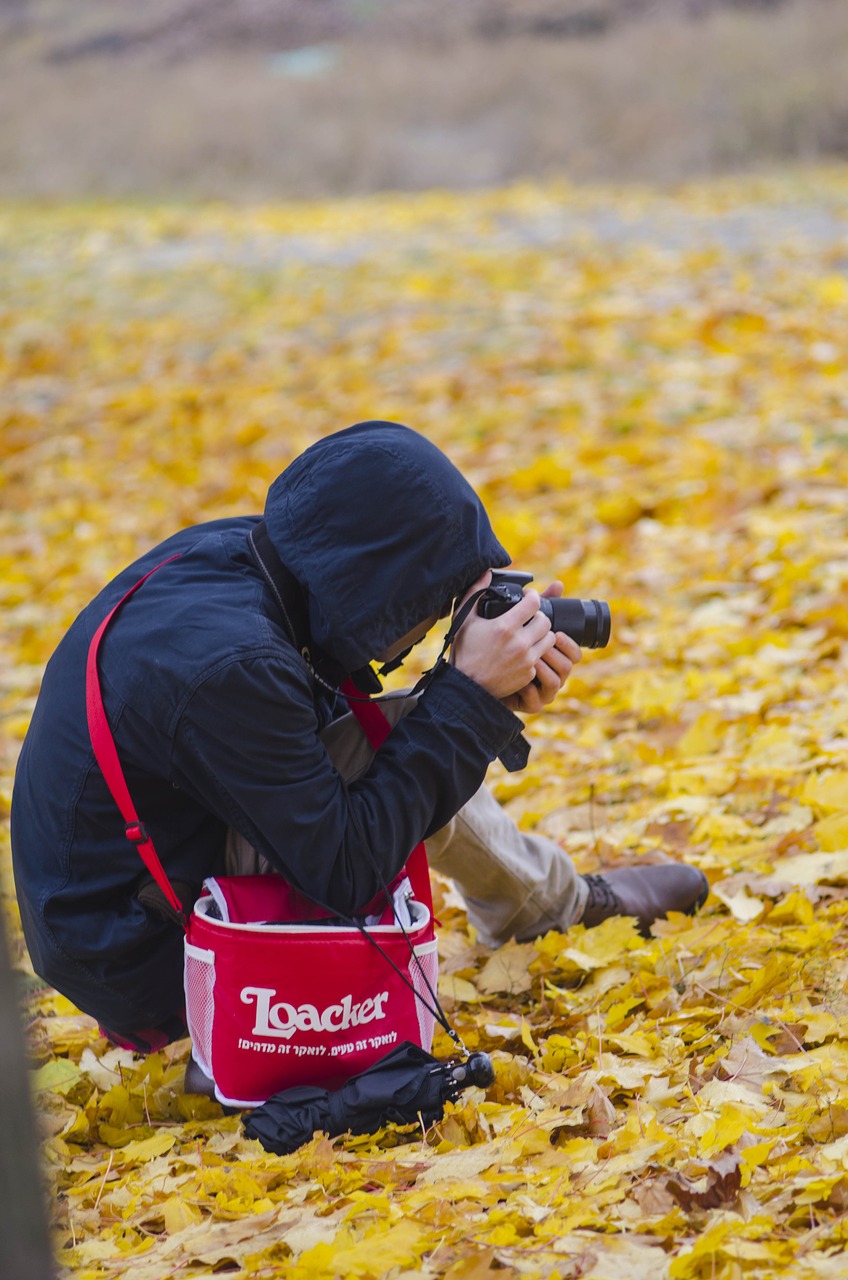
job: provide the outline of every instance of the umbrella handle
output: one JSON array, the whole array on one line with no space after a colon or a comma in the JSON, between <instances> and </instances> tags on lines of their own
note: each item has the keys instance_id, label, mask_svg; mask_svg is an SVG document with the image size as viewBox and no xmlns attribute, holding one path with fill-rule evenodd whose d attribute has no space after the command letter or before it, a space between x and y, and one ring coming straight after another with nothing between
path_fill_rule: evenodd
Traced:
<instances>
[{"instance_id":1,"label":"umbrella handle","mask_svg":"<svg viewBox=\"0 0 848 1280\"><path fill-rule=\"evenodd\" d=\"M495 1074L492 1060L488 1054L481 1052L472 1053L465 1062L458 1063L449 1067L448 1078L451 1087L457 1094L467 1088L473 1086L487 1088L494 1082Z\"/></svg>"}]
</instances>

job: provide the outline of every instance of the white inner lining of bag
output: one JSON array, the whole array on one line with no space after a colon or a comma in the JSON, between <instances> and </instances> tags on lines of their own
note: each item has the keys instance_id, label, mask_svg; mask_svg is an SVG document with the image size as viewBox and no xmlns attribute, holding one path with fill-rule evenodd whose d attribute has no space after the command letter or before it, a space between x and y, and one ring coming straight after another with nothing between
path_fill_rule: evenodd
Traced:
<instances>
[{"instance_id":1,"label":"white inner lining of bag","mask_svg":"<svg viewBox=\"0 0 848 1280\"><path fill-rule=\"evenodd\" d=\"M205 882L206 893L195 903L194 912L211 925L227 929L246 930L268 933L302 933L308 930L320 935L330 929L334 932L357 934L361 931L355 927L337 923L323 924L319 921L309 921L301 923L271 924L262 922L234 923L223 917L228 916L227 905L223 900L219 887L212 882ZM430 913L426 906L406 896L409 891L409 882L404 880L393 895L394 908L401 921L389 925L371 924L378 916L364 917L362 923L371 933L381 934L401 934L402 928L409 932L418 932L430 923ZM213 905L223 918L216 918L211 912Z\"/></svg>"}]
</instances>

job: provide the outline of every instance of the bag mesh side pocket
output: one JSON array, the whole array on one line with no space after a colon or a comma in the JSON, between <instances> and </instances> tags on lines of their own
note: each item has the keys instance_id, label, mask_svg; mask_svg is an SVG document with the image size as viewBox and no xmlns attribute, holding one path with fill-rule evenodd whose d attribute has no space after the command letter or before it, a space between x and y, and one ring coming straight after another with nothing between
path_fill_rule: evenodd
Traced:
<instances>
[{"instance_id":1,"label":"bag mesh side pocket","mask_svg":"<svg viewBox=\"0 0 848 1280\"><path fill-rule=\"evenodd\" d=\"M416 993L415 1005L420 1033L420 1043L428 1052L432 1044L435 1025L435 1017L431 1009L434 1005L434 997L431 993L436 993L438 978L438 957L436 939L419 945L414 948L414 958L410 956L409 975Z\"/></svg>"},{"instance_id":2,"label":"bag mesh side pocket","mask_svg":"<svg viewBox=\"0 0 848 1280\"><path fill-rule=\"evenodd\" d=\"M214 1015L215 955L213 951L195 946L185 941L185 987L188 1027L192 1042L194 1057L206 1075L212 1078L212 1032Z\"/></svg>"}]
</instances>

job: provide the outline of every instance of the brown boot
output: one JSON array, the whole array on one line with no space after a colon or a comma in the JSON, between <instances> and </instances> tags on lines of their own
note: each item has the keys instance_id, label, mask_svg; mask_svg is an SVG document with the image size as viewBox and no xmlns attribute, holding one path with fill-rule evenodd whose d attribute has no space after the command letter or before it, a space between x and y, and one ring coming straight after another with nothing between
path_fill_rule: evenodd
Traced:
<instances>
[{"instance_id":1,"label":"brown boot","mask_svg":"<svg viewBox=\"0 0 848 1280\"><path fill-rule=\"evenodd\" d=\"M673 911L692 914L704 904L709 891L708 881L701 871L686 864L672 862L637 867L617 868L598 875L583 875L590 891L580 923L587 927L592 927L615 915L636 917L642 936L649 936L651 923Z\"/></svg>"}]
</instances>

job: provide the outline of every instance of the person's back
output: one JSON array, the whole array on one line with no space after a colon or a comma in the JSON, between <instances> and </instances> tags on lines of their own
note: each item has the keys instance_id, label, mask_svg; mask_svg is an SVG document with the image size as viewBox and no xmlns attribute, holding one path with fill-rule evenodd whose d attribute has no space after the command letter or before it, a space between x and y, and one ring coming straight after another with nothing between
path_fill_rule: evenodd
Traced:
<instances>
[{"instance_id":1,"label":"person's back","mask_svg":"<svg viewBox=\"0 0 848 1280\"><path fill-rule=\"evenodd\" d=\"M140 1026L159 1021L164 995L169 1007L179 1006L179 935L161 915L146 908L138 890L151 884L133 846L123 838L123 823L93 756L86 718L85 664L92 634L108 611L145 572L177 555L145 584L142 595L117 618L104 642L100 660L105 705L131 795L154 833L157 847L172 879L196 894L205 876L221 869L230 817L209 788L199 795L174 760L174 729L187 696L216 666L279 650L286 637L274 634L262 605L267 588L248 554L247 534L259 517L216 522L186 530L151 551L117 577L76 619L48 664L16 773L11 815L16 883L26 938L36 971L85 1006L89 982L112 987L107 975L121 970L120 988L98 1012L100 1018L120 1028L127 999L144 1014ZM245 749L232 733L232 752Z\"/></svg>"}]
</instances>

